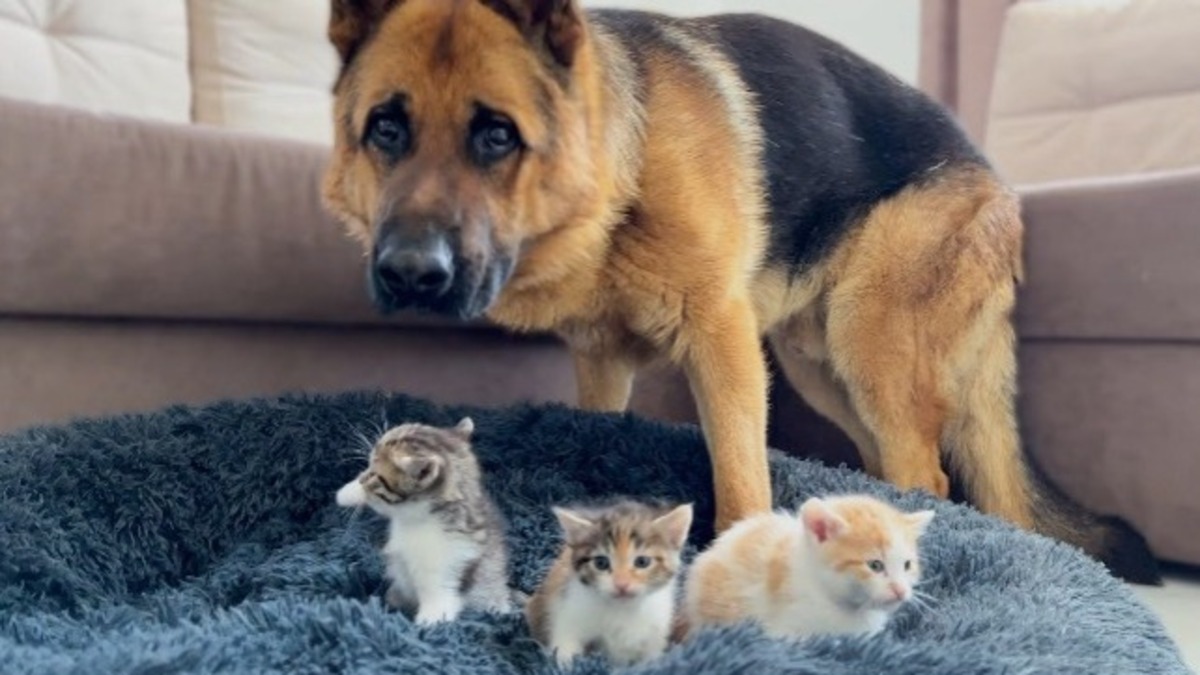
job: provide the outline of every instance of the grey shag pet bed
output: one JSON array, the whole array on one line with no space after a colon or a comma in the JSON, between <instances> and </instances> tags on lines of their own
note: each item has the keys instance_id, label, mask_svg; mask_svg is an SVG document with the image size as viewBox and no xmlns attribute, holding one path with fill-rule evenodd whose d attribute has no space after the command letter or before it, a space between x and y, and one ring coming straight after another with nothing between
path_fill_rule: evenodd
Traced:
<instances>
[{"instance_id":1,"label":"grey shag pet bed","mask_svg":"<svg viewBox=\"0 0 1200 675\"><path fill-rule=\"evenodd\" d=\"M476 444L493 493L509 517L514 584L529 591L556 551L558 535L548 504L614 493L697 500L699 522L691 543L702 544L710 537L709 475L701 437L695 429L669 427L622 416L590 415L559 407L521 407L496 411L438 407L405 397L345 395L225 404L39 429L0 439L0 673L24 673L491 673L556 672L530 639L519 615L467 615L456 623L420 630L382 605L382 568L375 545L382 531L376 518L335 508L334 491L362 468L365 460L359 435L402 420L449 425L468 412L477 422ZM999 673L1187 673L1157 620L1099 565L1064 545L1023 533L965 508L939 503L923 551L934 609L905 608L885 633L873 639L820 638L798 643L771 641L749 626L708 633L633 672L649 673L944 674ZM860 474L776 456L772 461L778 505L792 508L809 495L861 490L893 499L906 510L935 506L933 499L902 495ZM608 672L599 656L576 662L577 673Z\"/></svg>"}]
</instances>

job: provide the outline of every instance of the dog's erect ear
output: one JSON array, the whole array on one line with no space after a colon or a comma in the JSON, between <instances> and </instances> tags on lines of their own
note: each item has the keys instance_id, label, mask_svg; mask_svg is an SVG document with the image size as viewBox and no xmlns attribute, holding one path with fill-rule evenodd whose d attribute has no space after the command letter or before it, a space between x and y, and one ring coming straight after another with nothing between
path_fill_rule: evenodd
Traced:
<instances>
[{"instance_id":1,"label":"dog's erect ear","mask_svg":"<svg viewBox=\"0 0 1200 675\"><path fill-rule=\"evenodd\" d=\"M568 68L573 66L578 49L582 45L585 33L583 20L584 16L579 0L480 0L483 4L513 21L537 45L545 48L558 64Z\"/></svg>"},{"instance_id":2,"label":"dog's erect ear","mask_svg":"<svg viewBox=\"0 0 1200 675\"><path fill-rule=\"evenodd\" d=\"M328 37L339 53L343 66L350 62L388 12L404 0L331 0L331 12L328 30Z\"/></svg>"}]
</instances>

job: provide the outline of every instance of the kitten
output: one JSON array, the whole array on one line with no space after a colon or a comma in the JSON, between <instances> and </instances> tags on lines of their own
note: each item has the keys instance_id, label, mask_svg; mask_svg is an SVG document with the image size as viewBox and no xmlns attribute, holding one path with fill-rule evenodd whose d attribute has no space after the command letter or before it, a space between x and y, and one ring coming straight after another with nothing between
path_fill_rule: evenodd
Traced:
<instances>
[{"instance_id":1,"label":"kitten","mask_svg":"<svg viewBox=\"0 0 1200 675\"><path fill-rule=\"evenodd\" d=\"M368 468L337 492L336 502L343 507L367 506L389 520L390 530L383 552L391 584L386 596L387 603L425 624L454 620L465 607L497 611L511 610L503 518L482 486L480 468L469 444L474 422L466 418L450 429L408 423L389 430L374 444Z\"/></svg>"},{"instance_id":2,"label":"kitten","mask_svg":"<svg viewBox=\"0 0 1200 675\"><path fill-rule=\"evenodd\" d=\"M565 536L565 547L526 607L526 616L534 637L564 665L583 652L595 649L606 655L615 665L630 665L658 655L666 649L675 611L677 574L681 566L680 555L690 529L693 512L690 504L669 509L622 501L607 508L553 509Z\"/></svg>"},{"instance_id":3,"label":"kitten","mask_svg":"<svg viewBox=\"0 0 1200 675\"><path fill-rule=\"evenodd\" d=\"M883 629L891 615L913 596L919 577L918 542L934 514L931 510L907 514L871 497L855 495L806 500L796 516L778 513L755 516L736 524L695 560L686 586L686 619L690 630L753 619L759 622L767 633L777 637L822 634L874 634Z\"/></svg>"}]
</instances>

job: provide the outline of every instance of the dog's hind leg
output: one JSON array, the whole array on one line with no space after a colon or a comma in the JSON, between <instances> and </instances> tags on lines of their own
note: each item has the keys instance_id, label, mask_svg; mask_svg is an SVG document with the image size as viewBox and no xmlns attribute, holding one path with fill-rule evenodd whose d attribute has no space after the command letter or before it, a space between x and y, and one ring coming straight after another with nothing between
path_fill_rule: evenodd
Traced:
<instances>
[{"instance_id":1,"label":"dog's hind leg","mask_svg":"<svg viewBox=\"0 0 1200 675\"><path fill-rule=\"evenodd\" d=\"M1036 488L1023 456L1015 409L1016 381L1015 334L1008 316L1012 303L1012 295L999 294L984 306L958 356L961 388L962 392L955 408L950 411L951 422L944 440L951 465L966 484L966 492L978 508L1026 528L1035 527L1034 508Z\"/></svg>"},{"instance_id":2,"label":"dog's hind leg","mask_svg":"<svg viewBox=\"0 0 1200 675\"><path fill-rule=\"evenodd\" d=\"M882 478L902 489L923 489L936 496L946 498L949 494L949 480L941 465L940 441L946 424L945 393L938 388L935 377L920 372L917 340L906 342L901 336L895 336L893 347L885 354L880 354L877 345L865 344L871 340L840 344L834 355L839 378L847 383L847 398L870 438L877 444L867 446L878 450L877 469ZM887 322L870 321L870 325L880 327Z\"/></svg>"},{"instance_id":3,"label":"dog's hind leg","mask_svg":"<svg viewBox=\"0 0 1200 675\"><path fill-rule=\"evenodd\" d=\"M856 446L867 473L877 478L883 477L879 450L872 434L855 412L844 386L836 380L827 363L806 352L803 342L796 339L808 333L796 322L790 322L771 332L769 337L770 345L781 370L790 384L813 410L838 426ZM807 322L807 317L801 317L798 322Z\"/></svg>"},{"instance_id":4,"label":"dog's hind leg","mask_svg":"<svg viewBox=\"0 0 1200 675\"><path fill-rule=\"evenodd\" d=\"M991 405L1006 397L1011 408L1012 388L996 382L976 384L973 379L981 339L1001 321L1007 321L1020 268L1021 228L1014 199L983 169L948 170L944 175L907 189L876 206L858 230L832 255L823 307L825 343L833 373L846 388L852 406L878 444L882 476L902 489L921 488L941 497L948 496L949 482L940 459L949 431L961 423L963 407L980 403L967 396L981 386L993 386ZM1023 463L1018 444L1012 440L1006 449L989 450L995 461L972 466L990 477L975 483L983 489L1003 482L1013 492L1021 493ZM1022 509L1003 508L1005 500L972 492L972 500L1019 524L1029 524L1027 495Z\"/></svg>"}]
</instances>

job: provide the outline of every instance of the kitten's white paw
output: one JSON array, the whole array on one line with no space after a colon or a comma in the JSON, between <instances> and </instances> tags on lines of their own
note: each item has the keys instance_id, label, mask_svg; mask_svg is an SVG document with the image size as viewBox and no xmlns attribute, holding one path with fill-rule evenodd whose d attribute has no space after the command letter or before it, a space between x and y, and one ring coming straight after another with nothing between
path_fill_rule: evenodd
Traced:
<instances>
[{"instance_id":1,"label":"kitten's white paw","mask_svg":"<svg viewBox=\"0 0 1200 675\"><path fill-rule=\"evenodd\" d=\"M582 653L582 646L570 644L559 644L554 649L554 655L557 662L560 667L567 667L578 656Z\"/></svg>"},{"instance_id":2,"label":"kitten's white paw","mask_svg":"<svg viewBox=\"0 0 1200 675\"><path fill-rule=\"evenodd\" d=\"M456 619L461 611L462 607L461 601L456 599L442 601L421 603L415 621L419 625L427 626L443 622L452 621Z\"/></svg>"},{"instance_id":3,"label":"kitten's white paw","mask_svg":"<svg viewBox=\"0 0 1200 675\"><path fill-rule=\"evenodd\" d=\"M423 626L430 626L449 621L453 621L454 617L443 614L427 614L419 612L415 619L415 624Z\"/></svg>"},{"instance_id":4,"label":"kitten's white paw","mask_svg":"<svg viewBox=\"0 0 1200 675\"><path fill-rule=\"evenodd\" d=\"M366 492L357 478L339 489L336 495L336 502L339 506L346 507L354 507L363 505L366 500Z\"/></svg>"}]
</instances>

